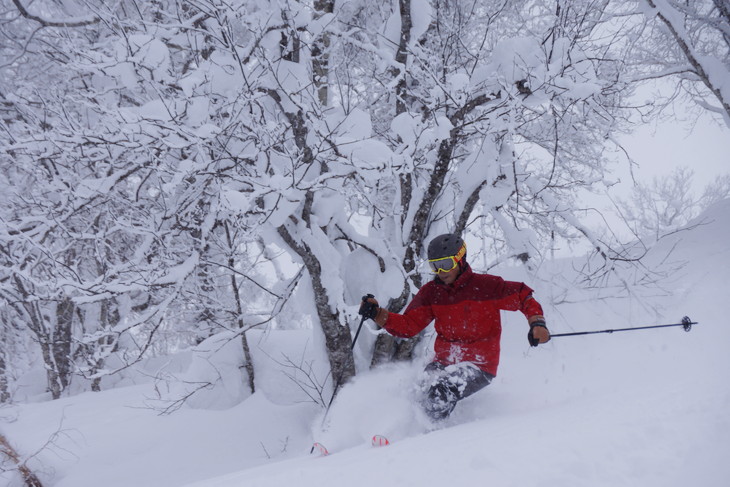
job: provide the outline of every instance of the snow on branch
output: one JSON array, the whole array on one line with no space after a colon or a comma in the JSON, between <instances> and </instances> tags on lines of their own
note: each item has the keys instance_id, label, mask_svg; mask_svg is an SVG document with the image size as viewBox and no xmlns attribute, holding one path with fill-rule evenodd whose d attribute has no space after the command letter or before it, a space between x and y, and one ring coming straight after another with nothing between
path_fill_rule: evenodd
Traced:
<instances>
[{"instance_id":1,"label":"snow on branch","mask_svg":"<svg viewBox=\"0 0 730 487\"><path fill-rule=\"evenodd\" d=\"M96 16L88 17L69 18L60 20L52 20L30 13L22 4L19 0L11 0L22 16L30 20L33 20L45 27L69 27L67 28L81 27L91 25L98 23L100 19Z\"/></svg>"},{"instance_id":2,"label":"snow on branch","mask_svg":"<svg viewBox=\"0 0 730 487\"><path fill-rule=\"evenodd\" d=\"M704 55L696 49L689 34L684 25L682 17L678 13L666 0L645 0L651 9L666 26L684 55L704 84L717 98L726 113L725 121L730 121L730 85L726 81L730 73L725 65L718 59L708 55Z\"/></svg>"}]
</instances>

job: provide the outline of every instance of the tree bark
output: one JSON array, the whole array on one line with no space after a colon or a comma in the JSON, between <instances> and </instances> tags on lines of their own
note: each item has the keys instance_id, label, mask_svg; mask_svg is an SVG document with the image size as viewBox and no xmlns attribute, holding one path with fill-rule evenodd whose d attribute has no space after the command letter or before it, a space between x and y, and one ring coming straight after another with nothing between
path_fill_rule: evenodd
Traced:
<instances>
[{"instance_id":1,"label":"tree bark","mask_svg":"<svg viewBox=\"0 0 730 487\"><path fill-rule=\"evenodd\" d=\"M330 308L329 294L322 279L322 264L308 246L294 238L285 223L276 229L282 239L302 260L310 278L314 295L316 311L324 336L335 394L339 385L344 383L355 375L354 359L351 347L352 341L349 327L342 324L339 312ZM320 105L324 108L328 106L328 89L327 82L329 74L328 54L329 36L325 33L315 39L312 46L312 60L313 82L316 88ZM301 155L301 164L307 167L319 164L320 174L328 172L327 161L316 160L307 140L309 130L304 114L300 111L294 113L283 110L290 124L295 143ZM307 228L311 228L311 221L314 193L309 189L304 198L300 215ZM334 11L334 0L314 0L315 17L319 18ZM276 91L269 91L270 96L281 105L281 97ZM296 224L299 220L292 215L289 220Z\"/></svg>"},{"instance_id":2,"label":"tree bark","mask_svg":"<svg viewBox=\"0 0 730 487\"><path fill-rule=\"evenodd\" d=\"M8 389L8 385L6 365L4 356L0 353L0 404L7 403L10 399L10 394Z\"/></svg>"},{"instance_id":3,"label":"tree bark","mask_svg":"<svg viewBox=\"0 0 730 487\"><path fill-rule=\"evenodd\" d=\"M58 373L58 378L63 389L66 389L70 384L72 370L71 349L73 318L75 311L75 305L69 297L64 297L61 301L57 303L56 310L56 325L53 332L52 349L53 357Z\"/></svg>"},{"instance_id":4,"label":"tree bark","mask_svg":"<svg viewBox=\"0 0 730 487\"><path fill-rule=\"evenodd\" d=\"M320 324L325 337L325 341L334 387L343 384L355 375L354 358L351 348L352 340L349 327L341 325L339 313L332 311L329 303L327 291L322 281L321 263L306 245L297 243L284 225L278 228L278 233L287 244L300 256L309 274L313 289L315 300L315 307Z\"/></svg>"},{"instance_id":5,"label":"tree bark","mask_svg":"<svg viewBox=\"0 0 730 487\"><path fill-rule=\"evenodd\" d=\"M317 90L319 102L323 107L328 106L328 98L329 56L328 49L330 45L330 37L329 33L325 31L314 40L311 51L312 59L312 68L314 84ZM334 8L334 0L314 0L314 15L315 21L324 15L333 12Z\"/></svg>"},{"instance_id":6,"label":"tree bark","mask_svg":"<svg viewBox=\"0 0 730 487\"><path fill-rule=\"evenodd\" d=\"M42 484L38 478L27 466L22 460L21 457L11 445L4 435L0 434L0 453L1 453L11 460L11 462L17 466L17 470L21 475L27 487L42 487Z\"/></svg>"},{"instance_id":7,"label":"tree bark","mask_svg":"<svg viewBox=\"0 0 730 487\"><path fill-rule=\"evenodd\" d=\"M22 309L28 317L28 327L33 333L40 347L45 367L48 384L48 389L51 394L53 399L59 399L63 390L54 358L53 347L50 336L45 325L43 316L37 301L32 301L29 292L18 275L14 273L13 280L16 288L22 299L21 303Z\"/></svg>"},{"instance_id":8,"label":"tree bark","mask_svg":"<svg viewBox=\"0 0 730 487\"><path fill-rule=\"evenodd\" d=\"M101 330L111 330L120 322L121 318L116 300L112 298L101 301L100 320ZM113 334L104 334L106 335L98 340L97 347L103 349L113 346L116 351L116 339ZM90 371L93 376L104 367L106 359L103 355L95 359L91 356L92 366ZM100 392L102 377L97 377L92 380L91 389L94 392ZM95 352L92 349L92 355Z\"/></svg>"},{"instance_id":9,"label":"tree bark","mask_svg":"<svg viewBox=\"0 0 730 487\"><path fill-rule=\"evenodd\" d=\"M244 356L244 367L247 373L248 379L248 385L252 394L255 393L255 372L249 344L247 339L245 325L243 318L243 306L241 294L235 274L230 274L231 287L236 307L238 319L238 326L241 336L241 343ZM224 224L228 248L233 250L234 244L227 221ZM230 257L228 263L229 268L233 269L235 264L233 257Z\"/></svg>"}]
</instances>

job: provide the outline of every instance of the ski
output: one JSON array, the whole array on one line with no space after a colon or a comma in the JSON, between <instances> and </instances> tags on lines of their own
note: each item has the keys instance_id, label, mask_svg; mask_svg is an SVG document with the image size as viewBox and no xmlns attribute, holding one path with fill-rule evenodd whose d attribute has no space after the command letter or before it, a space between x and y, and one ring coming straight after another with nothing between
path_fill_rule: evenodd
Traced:
<instances>
[{"instance_id":1,"label":"ski","mask_svg":"<svg viewBox=\"0 0 730 487\"><path fill-rule=\"evenodd\" d=\"M330 455L329 450L321 443L315 441L309 453L318 457L326 456ZM382 435L376 434L371 439L371 447L382 447L391 444L388 438Z\"/></svg>"},{"instance_id":2,"label":"ski","mask_svg":"<svg viewBox=\"0 0 730 487\"><path fill-rule=\"evenodd\" d=\"M380 447L389 445L390 443L388 439L385 436L376 434L372 438L371 443L373 447Z\"/></svg>"},{"instance_id":3,"label":"ski","mask_svg":"<svg viewBox=\"0 0 730 487\"><path fill-rule=\"evenodd\" d=\"M317 456L325 456L329 455L329 452L325 446L318 442L315 442L312 447L310 451L310 454L317 454Z\"/></svg>"}]
</instances>

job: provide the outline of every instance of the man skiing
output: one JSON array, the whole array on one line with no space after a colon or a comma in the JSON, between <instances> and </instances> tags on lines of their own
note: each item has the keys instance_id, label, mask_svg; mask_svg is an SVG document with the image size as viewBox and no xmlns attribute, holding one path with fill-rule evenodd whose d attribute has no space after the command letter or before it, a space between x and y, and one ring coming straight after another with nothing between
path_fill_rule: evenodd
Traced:
<instances>
[{"instance_id":1,"label":"man skiing","mask_svg":"<svg viewBox=\"0 0 730 487\"><path fill-rule=\"evenodd\" d=\"M435 358L425 369L423 408L433 421L441 421L449 416L458 402L488 385L496 376L500 352L501 323L500 310L521 311L526 317L530 327L528 339L532 346L548 342L550 337L540 304L533 298L531 289L523 283L507 281L498 276L474 273L467 262L465 242L456 234L445 234L434 238L428 246L428 263L435 277L421 288L402 314L392 313L378 306L377 300L370 298L362 302L359 313L363 316L374 320L377 325L396 337L413 337L435 320L436 339L434 344Z\"/></svg>"}]
</instances>

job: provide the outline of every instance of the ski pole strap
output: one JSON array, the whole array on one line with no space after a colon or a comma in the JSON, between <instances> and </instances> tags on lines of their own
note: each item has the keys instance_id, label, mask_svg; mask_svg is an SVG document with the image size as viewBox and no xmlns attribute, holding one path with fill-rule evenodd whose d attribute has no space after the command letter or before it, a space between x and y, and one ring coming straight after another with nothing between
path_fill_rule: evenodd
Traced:
<instances>
[{"instance_id":1,"label":"ski pole strap","mask_svg":"<svg viewBox=\"0 0 730 487\"><path fill-rule=\"evenodd\" d=\"M560 337L585 335L620 332L650 329L672 327L682 326L687 333L691 330L692 326L699 323L691 321L689 317L685 316L680 323L656 325L638 327L611 329L596 331L586 331L556 334L551 334L551 338Z\"/></svg>"}]
</instances>

